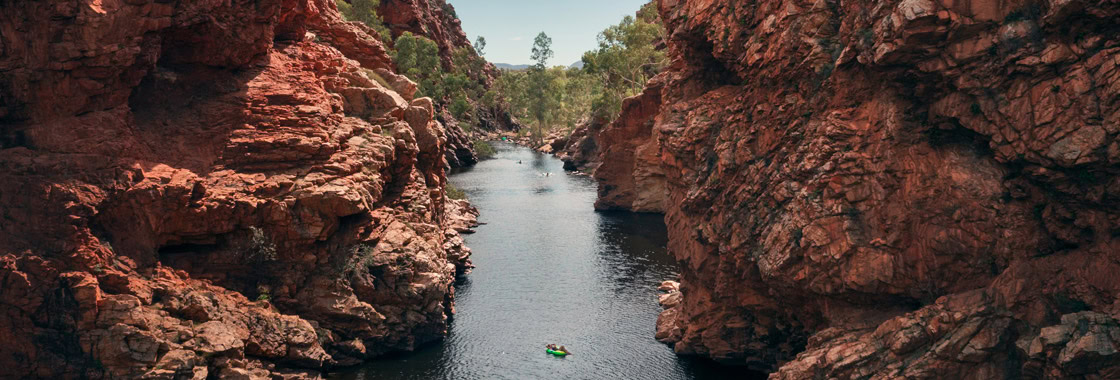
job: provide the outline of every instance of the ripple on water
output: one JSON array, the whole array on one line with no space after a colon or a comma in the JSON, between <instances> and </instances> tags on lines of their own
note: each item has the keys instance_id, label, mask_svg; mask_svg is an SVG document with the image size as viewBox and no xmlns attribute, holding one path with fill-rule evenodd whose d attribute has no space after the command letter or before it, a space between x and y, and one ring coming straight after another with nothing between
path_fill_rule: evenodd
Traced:
<instances>
[{"instance_id":1,"label":"ripple on water","mask_svg":"<svg viewBox=\"0 0 1120 380\"><path fill-rule=\"evenodd\" d=\"M747 372L715 366L707 362L677 357L669 347L653 340L656 317L659 311L656 287L661 281L676 278L676 265L666 250L665 226L658 215L594 212L593 207L597 185L588 177L564 174L560 160L519 147L498 143L498 156L451 176L451 182L465 193L482 213L477 233L465 236L477 268L456 286L456 314L446 340L411 353L378 360L334 377L352 379L672 379L749 378ZM559 359L543 352L546 343L565 344L574 355Z\"/></svg>"}]
</instances>

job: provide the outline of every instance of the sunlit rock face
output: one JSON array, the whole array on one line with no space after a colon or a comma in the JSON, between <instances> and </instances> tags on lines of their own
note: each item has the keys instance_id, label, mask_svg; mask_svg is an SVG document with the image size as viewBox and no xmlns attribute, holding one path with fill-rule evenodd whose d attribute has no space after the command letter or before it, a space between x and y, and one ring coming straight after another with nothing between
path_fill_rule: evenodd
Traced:
<instances>
[{"instance_id":1,"label":"sunlit rock face","mask_svg":"<svg viewBox=\"0 0 1120 380\"><path fill-rule=\"evenodd\" d=\"M416 85L394 73L384 47L362 26L344 21L328 0L140 2L16 1L0 12L0 254L0 378L212 378L317 377L320 370L351 364L386 352L410 349L443 336L453 307L453 279L469 268L469 253L458 233L473 224L473 210L466 203L448 201L444 194L446 133L435 117L431 99L414 97ZM391 89L372 79L376 72Z\"/></svg>"},{"instance_id":2,"label":"sunlit rock face","mask_svg":"<svg viewBox=\"0 0 1120 380\"><path fill-rule=\"evenodd\" d=\"M471 42L462 29L454 7L445 0L381 0L378 12L390 31L390 38L394 39L406 32L425 37L432 40L438 46L441 62L445 70L451 71L456 63L453 59L454 51L460 48L470 48ZM474 151L470 136L464 129L464 125L458 120L444 106L437 113L437 118L445 127L448 139L447 160L451 167L466 167L477 163L478 159ZM473 103L475 127L483 131L516 131L522 127L512 116L509 110L500 105L488 107L480 103ZM482 66L483 73L479 76L486 87L490 88L500 73L493 65L487 63Z\"/></svg>"},{"instance_id":3,"label":"sunlit rock face","mask_svg":"<svg viewBox=\"0 0 1120 380\"><path fill-rule=\"evenodd\" d=\"M658 336L682 354L696 354L765 371L780 379L893 377L1010 378L1110 378L1120 376L1119 326L1120 264L1120 41L1120 2L1052 1L791 1L661 0L658 7L667 26L671 66L650 88L660 88L660 104L649 130L636 129L612 143L625 148L621 168L598 170L603 203L633 209L639 179L663 176L670 249L683 265L679 299L670 299L658 325ZM609 156L613 145L600 143L599 150Z\"/></svg>"},{"instance_id":4,"label":"sunlit rock face","mask_svg":"<svg viewBox=\"0 0 1120 380\"><path fill-rule=\"evenodd\" d=\"M619 117L603 129L596 137L595 143L602 147L598 157L598 165L594 172L594 177L599 183L599 192L595 207L600 210L628 210L638 212L665 212L666 180L659 161L660 146L653 127L661 106L664 75L658 75L651 80L641 94L624 100Z\"/></svg>"}]
</instances>

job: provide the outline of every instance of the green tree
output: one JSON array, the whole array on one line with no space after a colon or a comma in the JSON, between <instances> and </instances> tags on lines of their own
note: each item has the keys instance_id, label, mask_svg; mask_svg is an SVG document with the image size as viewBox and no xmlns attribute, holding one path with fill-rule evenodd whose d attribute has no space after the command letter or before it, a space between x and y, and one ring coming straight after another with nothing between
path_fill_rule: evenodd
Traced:
<instances>
[{"instance_id":1,"label":"green tree","mask_svg":"<svg viewBox=\"0 0 1120 380\"><path fill-rule=\"evenodd\" d=\"M427 37L404 32L392 42L390 32L377 12L381 0L335 0L339 10L347 20L364 23L377 31L383 40L395 46L390 52L399 74L403 74L418 84L418 95L432 97L438 107L446 107L469 130L471 125L477 123L477 115L472 111L476 104L487 104L491 107L502 105L497 100L497 93L491 93L487 97L489 78L486 73L486 62L481 56L486 46L485 38L480 36L473 46L461 46L451 52L452 65L449 72L444 70L438 45ZM453 9L445 1L440 4L450 17L455 17Z\"/></svg>"},{"instance_id":2,"label":"green tree","mask_svg":"<svg viewBox=\"0 0 1120 380\"><path fill-rule=\"evenodd\" d=\"M641 8L636 17L628 16L624 17L621 23L608 27L598 35L599 48L583 55L584 71L599 76L603 86L603 91L593 104L594 113L613 119L620 110L622 99L638 94L644 87L646 82L663 69L667 62L665 53L656 49L657 42L664 38L665 31L660 21L655 4L651 2Z\"/></svg>"},{"instance_id":3,"label":"green tree","mask_svg":"<svg viewBox=\"0 0 1120 380\"><path fill-rule=\"evenodd\" d=\"M600 33L598 49L585 53L583 60L585 64L583 69L547 68L548 59L552 57L551 40L543 33L536 38L531 55L534 65L527 71L514 71L504 70L495 87L494 103L507 104L511 112L519 119L535 121L534 134L541 137L552 126L572 129L583 119L589 116L611 120L617 117L623 99L640 93L647 81L663 69L667 62L664 52L654 49L665 34L655 3L651 2L642 7L635 16L624 17L619 24L608 27Z\"/></svg>"},{"instance_id":4,"label":"green tree","mask_svg":"<svg viewBox=\"0 0 1120 380\"><path fill-rule=\"evenodd\" d=\"M452 114L460 121L469 123L473 121L473 116L470 112L472 109L471 105L464 94L457 94L450 107Z\"/></svg>"},{"instance_id":5,"label":"green tree","mask_svg":"<svg viewBox=\"0 0 1120 380\"><path fill-rule=\"evenodd\" d=\"M422 36L417 36L405 31L395 42L396 49L393 53L393 61L397 65L399 72L418 82L420 95L431 97L438 102L444 98L444 83L443 72L439 56L439 49L435 42Z\"/></svg>"},{"instance_id":6,"label":"green tree","mask_svg":"<svg viewBox=\"0 0 1120 380\"><path fill-rule=\"evenodd\" d=\"M473 46L477 55L481 57L485 55L486 40L483 36L479 36L476 40Z\"/></svg>"},{"instance_id":7,"label":"green tree","mask_svg":"<svg viewBox=\"0 0 1120 380\"><path fill-rule=\"evenodd\" d=\"M345 0L336 0L336 4L340 12L347 21L359 21L374 29L379 34L382 41L392 41L391 32L377 13L377 9L380 4L380 0L351 0L348 2Z\"/></svg>"},{"instance_id":8,"label":"green tree","mask_svg":"<svg viewBox=\"0 0 1120 380\"><path fill-rule=\"evenodd\" d=\"M554 110L555 114L554 121L569 131L573 130L581 120L585 118L591 113L593 101L599 97L602 91L602 87L597 76L585 72L581 69L553 67L554 77L558 78L558 89L561 96L559 107Z\"/></svg>"},{"instance_id":9,"label":"green tree","mask_svg":"<svg viewBox=\"0 0 1120 380\"><path fill-rule=\"evenodd\" d=\"M471 91L470 95L472 99L476 99L480 97L486 79L484 70L485 60L477 55L471 48L463 46L454 50L452 56L454 72L460 74L475 82L463 90Z\"/></svg>"},{"instance_id":10,"label":"green tree","mask_svg":"<svg viewBox=\"0 0 1120 380\"><path fill-rule=\"evenodd\" d=\"M542 69L546 68L547 61L553 57L554 53L551 49L552 39L544 32L540 32L535 38L531 56L531 60L535 61L537 68Z\"/></svg>"},{"instance_id":11,"label":"green tree","mask_svg":"<svg viewBox=\"0 0 1120 380\"><path fill-rule=\"evenodd\" d=\"M550 111L554 105L556 92L553 91L556 84L552 73L547 70L547 61L555 55L551 48L552 40L546 33L542 32L536 36L532 50L531 59L536 62L528 71L528 89L527 94L531 101L529 108L531 116L537 120L533 135L534 140L538 143L542 142L544 132L547 128L545 124L550 115Z\"/></svg>"}]
</instances>

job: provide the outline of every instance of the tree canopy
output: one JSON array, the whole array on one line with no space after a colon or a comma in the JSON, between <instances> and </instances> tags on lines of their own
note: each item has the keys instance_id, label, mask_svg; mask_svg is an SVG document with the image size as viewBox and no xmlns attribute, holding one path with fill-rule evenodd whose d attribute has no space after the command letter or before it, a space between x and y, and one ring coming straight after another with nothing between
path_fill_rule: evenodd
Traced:
<instances>
[{"instance_id":1,"label":"tree canopy","mask_svg":"<svg viewBox=\"0 0 1120 380\"><path fill-rule=\"evenodd\" d=\"M637 11L637 17L625 16L619 24L610 26L599 34L597 49L585 53L583 57L584 68L548 67L548 60L552 58L551 39L543 32L535 38L530 58L535 63L526 71L505 71L497 84L496 100L508 103L515 116L535 121L540 130L535 130L534 136L545 134L550 125L572 130L583 118L596 117L612 120L618 116L623 98L639 94L647 81L663 69L668 62L664 53L655 47L665 34L655 4L651 2Z\"/></svg>"},{"instance_id":2,"label":"tree canopy","mask_svg":"<svg viewBox=\"0 0 1120 380\"><path fill-rule=\"evenodd\" d=\"M473 46L478 56L484 56L485 54L486 40L483 36L479 36L476 40Z\"/></svg>"},{"instance_id":3,"label":"tree canopy","mask_svg":"<svg viewBox=\"0 0 1120 380\"><path fill-rule=\"evenodd\" d=\"M336 0L336 5L345 19L349 21L358 21L363 23L377 31L383 41L387 42L392 41L392 36L390 31L378 14L377 9L380 4L380 0L352 0L348 2L344 0Z\"/></svg>"},{"instance_id":4,"label":"tree canopy","mask_svg":"<svg viewBox=\"0 0 1120 380\"><path fill-rule=\"evenodd\" d=\"M656 50L655 46L663 38L665 33L656 9L656 5L651 2L641 8L635 17L627 16L618 24L609 27L598 35L599 49L585 53L583 59L585 72L599 77L604 89L603 93L596 101L594 109L612 118L620 111L622 99L636 95L644 88L646 82L663 69L667 62L664 52Z\"/></svg>"}]
</instances>

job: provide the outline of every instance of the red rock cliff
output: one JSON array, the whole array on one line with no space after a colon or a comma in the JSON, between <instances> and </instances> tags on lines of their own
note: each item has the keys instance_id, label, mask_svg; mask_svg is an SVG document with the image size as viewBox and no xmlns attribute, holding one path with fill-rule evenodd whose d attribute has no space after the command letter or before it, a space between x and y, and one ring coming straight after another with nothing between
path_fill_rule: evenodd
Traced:
<instances>
[{"instance_id":1,"label":"red rock cliff","mask_svg":"<svg viewBox=\"0 0 1120 380\"><path fill-rule=\"evenodd\" d=\"M659 161L660 147L658 139L654 137L656 117L660 112L665 75L658 75L651 80L641 94L624 100L619 117L595 136L593 141L602 147L598 157L598 166L594 169L593 176L599 183L598 194L595 208L601 210L628 210L636 212L665 212L666 179Z\"/></svg>"},{"instance_id":2,"label":"red rock cliff","mask_svg":"<svg viewBox=\"0 0 1120 380\"><path fill-rule=\"evenodd\" d=\"M425 36L437 43L445 68L450 68L452 64L452 53L456 48L472 46L463 30L452 5L443 0L382 0L378 9L380 15L393 34L393 39L405 32Z\"/></svg>"},{"instance_id":3,"label":"red rock cliff","mask_svg":"<svg viewBox=\"0 0 1120 380\"><path fill-rule=\"evenodd\" d=\"M405 32L427 37L435 42L439 48L441 61L445 70L452 70L454 63L452 57L455 49L472 46L464 31L453 6L444 0L382 0L377 10L391 32L393 40ZM443 104L439 104L437 118L447 127L449 148L446 155L451 167L463 167L472 165L478 161L473 150L471 139L451 113L445 110ZM474 103L474 110L478 123L477 127L489 131L512 131L517 130L521 127L512 117L509 111L501 107L485 107L478 103ZM500 73L491 64L486 63L478 77L484 87L489 88Z\"/></svg>"},{"instance_id":4,"label":"red rock cliff","mask_svg":"<svg viewBox=\"0 0 1120 380\"><path fill-rule=\"evenodd\" d=\"M627 147L625 166L659 166L667 181L666 217L672 251L683 265L680 294L667 296L657 335L683 354L697 354L774 373L772 378L1120 378L1120 374L1120 210L1120 40L1116 40L1120 1L798 1L660 0L660 10L668 29L671 64L660 87L660 108L649 131L636 127L613 142ZM597 175L604 184L633 183L632 170L616 170L609 177L601 166ZM649 152L640 138L646 135L657 145L656 153Z\"/></svg>"},{"instance_id":5,"label":"red rock cliff","mask_svg":"<svg viewBox=\"0 0 1120 380\"><path fill-rule=\"evenodd\" d=\"M444 197L445 135L428 98L413 99L415 84L386 70L392 65L381 44L359 25L343 22L330 0L207 1L14 1L0 7L0 246L0 377L92 378L315 377L319 371L441 338L453 305L453 279L469 267L468 254L457 231L470 225L470 207ZM370 77L372 69L394 88L385 88Z\"/></svg>"}]
</instances>

